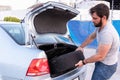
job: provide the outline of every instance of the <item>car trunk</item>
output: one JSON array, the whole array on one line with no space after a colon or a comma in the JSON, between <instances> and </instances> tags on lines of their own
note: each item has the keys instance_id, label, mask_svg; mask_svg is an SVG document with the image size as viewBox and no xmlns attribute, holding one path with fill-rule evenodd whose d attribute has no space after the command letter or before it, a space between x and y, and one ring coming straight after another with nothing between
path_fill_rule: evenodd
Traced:
<instances>
[{"instance_id":1,"label":"car trunk","mask_svg":"<svg viewBox=\"0 0 120 80\"><path fill-rule=\"evenodd\" d=\"M84 56L82 52L80 51L75 51L77 47L77 46L69 44L63 43L57 43L53 44L47 44L39 46L39 49L44 50L48 58L48 60L50 68L51 77L55 77L65 73L76 68L75 65L79 60L83 60L84 58Z\"/></svg>"},{"instance_id":2,"label":"car trunk","mask_svg":"<svg viewBox=\"0 0 120 80\"><path fill-rule=\"evenodd\" d=\"M73 8L63 4L55 2L49 2L44 4L38 5L30 11L27 15L25 19L28 24L30 25L28 25L30 33L29 34L34 36L38 35L40 35L38 36L51 33L50 34L62 35L66 34L67 30L66 25L69 20L76 16L79 12ZM77 47L77 46L65 43L59 43L61 42L52 43L52 42L48 44L44 44L37 46L40 50L44 50L48 58L48 60L50 68L51 77L55 77L65 73L71 70L75 69L75 62L76 64L79 60L83 60L84 58L83 53L80 51L75 51Z\"/></svg>"}]
</instances>

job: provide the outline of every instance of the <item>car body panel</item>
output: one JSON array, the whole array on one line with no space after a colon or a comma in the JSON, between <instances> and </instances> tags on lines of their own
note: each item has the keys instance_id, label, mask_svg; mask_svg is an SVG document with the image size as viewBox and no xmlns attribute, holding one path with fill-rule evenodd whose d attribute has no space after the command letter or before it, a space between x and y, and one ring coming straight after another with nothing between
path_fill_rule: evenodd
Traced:
<instances>
[{"instance_id":1,"label":"car body panel","mask_svg":"<svg viewBox=\"0 0 120 80\"><path fill-rule=\"evenodd\" d=\"M46 58L46 56L44 52L39 50L35 48L29 48L22 46L18 45L4 30L0 27L0 41L1 39L0 44L1 44L0 51L1 51L0 54L2 57L0 59L0 74L2 74L2 78L8 77L9 78L15 76L14 78L20 79L24 79L25 76L30 63L31 63L32 59L37 58L42 58L40 57L44 58L42 57ZM4 70L5 69L7 70ZM9 76L6 76L7 75Z\"/></svg>"}]
</instances>

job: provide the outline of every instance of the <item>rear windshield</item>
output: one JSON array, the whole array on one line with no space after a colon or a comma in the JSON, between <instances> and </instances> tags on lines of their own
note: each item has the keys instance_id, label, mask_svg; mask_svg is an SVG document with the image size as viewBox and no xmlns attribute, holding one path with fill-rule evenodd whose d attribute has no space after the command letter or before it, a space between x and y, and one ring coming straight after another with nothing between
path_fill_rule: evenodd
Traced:
<instances>
[{"instance_id":1,"label":"rear windshield","mask_svg":"<svg viewBox=\"0 0 120 80\"><path fill-rule=\"evenodd\" d=\"M25 43L25 35L24 30L21 24L0 24L3 29L12 37L15 42L21 45L24 45Z\"/></svg>"}]
</instances>

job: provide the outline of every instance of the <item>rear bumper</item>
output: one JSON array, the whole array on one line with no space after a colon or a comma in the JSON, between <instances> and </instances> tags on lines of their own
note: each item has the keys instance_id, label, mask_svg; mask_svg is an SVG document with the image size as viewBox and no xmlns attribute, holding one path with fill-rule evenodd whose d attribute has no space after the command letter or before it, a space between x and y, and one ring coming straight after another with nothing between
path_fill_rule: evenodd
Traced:
<instances>
[{"instance_id":1,"label":"rear bumper","mask_svg":"<svg viewBox=\"0 0 120 80\"><path fill-rule=\"evenodd\" d=\"M45 75L37 76L30 77L30 76L25 77L25 79L23 80L52 80L49 74Z\"/></svg>"},{"instance_id":2,"label":"rear bumper","mask_svg":"<svg viewBox=\"0 0 120 80\"><path fill-rule=\"evenodd\" d=\"M57 77L51 79L54 80L72 80L78 77L81 79L79 80L84 80L85 78L87 69L86 66L84 66L80 68L77 68L67 73Z\"/></svg>"},{"instance_id":3,"label":"rear bumper","mask_svg":"<svg viewBox=\"0 0 120 80\"><path fill-rule=\"evenodd\" d=\"M69 72L54 78L51 78L49 74L41 76L35 77L25 77L25 79L23 80L72 80L78 77L79 78L81 79L79 80L85 80L86 73L87 69L86 66L84 66L80 68L77 68Z\"/></svg>"}]
</instances>

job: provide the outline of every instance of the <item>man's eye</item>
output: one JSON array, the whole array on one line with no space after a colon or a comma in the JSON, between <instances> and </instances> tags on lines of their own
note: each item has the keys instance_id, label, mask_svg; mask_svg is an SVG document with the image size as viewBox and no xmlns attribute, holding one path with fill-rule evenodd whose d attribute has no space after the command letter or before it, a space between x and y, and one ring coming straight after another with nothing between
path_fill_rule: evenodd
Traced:
<instances>
[{"instance_id":1,"label":"man's eye","mask_svg":"<svg viewBox=\"0 0 120 80\"><path fill-rule=\"evenodd\" d=\"M96 19L98 18L94 18L92 19Z\"/></svg>"}]
</instances>

